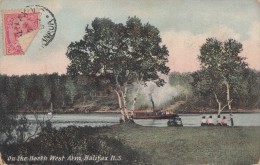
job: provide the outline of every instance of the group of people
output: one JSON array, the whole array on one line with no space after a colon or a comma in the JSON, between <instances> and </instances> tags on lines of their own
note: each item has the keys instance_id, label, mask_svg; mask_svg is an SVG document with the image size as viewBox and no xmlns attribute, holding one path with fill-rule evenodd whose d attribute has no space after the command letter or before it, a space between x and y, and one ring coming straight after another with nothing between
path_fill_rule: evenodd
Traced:
<instances>
[{"instance_id":1,"label":"group of people","mask_svg":"<svg viewBox=\"0 0 260 165\"><path fill-rule=\"evenodd\" d=\"M222 119L220 115L219 114L217 120L216 125L212 118L212 116L210 116L206 119L205 115L204 117L203 115L201 121L201 126L216 126L214 125L219 126L226 126L228 125L227 120L225 116L224 115Z\"/></svg>"}]
</instances>

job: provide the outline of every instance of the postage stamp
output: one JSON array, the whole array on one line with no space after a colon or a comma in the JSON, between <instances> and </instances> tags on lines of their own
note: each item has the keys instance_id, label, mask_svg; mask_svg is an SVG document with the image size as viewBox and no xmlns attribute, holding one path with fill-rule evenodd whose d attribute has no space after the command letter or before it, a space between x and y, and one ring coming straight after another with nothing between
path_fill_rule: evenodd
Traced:
<instances>
[{"instance_id":1,"label":"postage stamp","mask_svg":"<svg viewBox=\"0 0 260 165\"><path fill-rule=\"evenodd\" d=\"M3 25L4 53L6 55L17 55L24 54L24 53L37 33L39 29L39 12L24 13L23 11L19 10L14 10L10 11L3 11Z\"/></svg>"},{"instance_id":2,"label":"postage stamp","mask_svg":"<svg viewBox=\"0 0 260 165\"><path fill-rule=\"evenodd\" d=\"M24 54L39 31L40 31L40 35L42 43L40 47L45 47L54 39L56 32L57 28L57 24L54 15L50 10L45 7L37 5L27 6L23 9L11 10L3 11L2 17L3 21L3 39L4 47L3 45L5 55L20 55Z\"/></svg>"}]
</instances>

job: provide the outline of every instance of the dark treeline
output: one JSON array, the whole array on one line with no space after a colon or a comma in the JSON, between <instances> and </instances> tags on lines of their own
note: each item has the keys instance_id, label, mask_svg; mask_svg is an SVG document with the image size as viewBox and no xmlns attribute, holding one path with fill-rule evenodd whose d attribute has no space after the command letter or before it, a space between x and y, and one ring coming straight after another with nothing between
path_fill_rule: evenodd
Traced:
<instances>
[{"instance_id":1,"label":"dark treeline","mask_svg":"<svg viewBox=\"0 0 260 165\"><path fill-rule=\"evenodd\" d=\"M50 74L35 75L37 74L18 76L14 76L0 75L0 108L1 112L24 111L43 111L51 109L61 109L62 107L88 104L88 100L97 100L96 96L109 96L111 101L114 103L112 105L115 109L117 104L117 99L110 96L115 96L109 90L105 90L103 86L99 84L99 81L93 81L89 78L82 78L73 79L67 75L59 75L56 73ZM176 86L181 87L180 93L172 102L181 100L186 102L184 106L180 107L189 110L195 110L196 108L207 107L216 109L218 105L216 101L213 93L209 87L205 84L203 84L203 78L201 71L190 73L180 73L174 72L169 74L169 82L171 86ZM231 90L233 102L233 109L260 109L260 72L255 70L247 69L244 73L239 86ZM219 90L219 100L225 101L225 91ZM101 104L106 99L102 98L98 101Z\"/></svg>"},{"instance_id":2,"label":"dark treeline","mask_svg":"<svg viewBox=\"0 0 260 165\"><path fill-rule=\"evenodd\" d=\"M59 76L58 74L53 74L47 75L49 74L37 75L33 74L31 75L15 76L11 76L1 75L0 78L1 87L0 88L1 93L0 96L0 106L2 110L16 111L18 110L35 109L33 110L40 109L50 107L52 102L54 107L60 106L73 101L72 99L75 94L77 89L74 84L70 78L64 75Z\"/></svg>"},{"instance_id":3,"label":"dark treeline","mask_svg":"<svg viewBox=\"0 0 260 165\"><path fill-rule=\"evenodd\" d=\"M0 92L0 110L3 112L30 111L43 111L47 109L59 109L65 106L70 106L74 105L78 103L82 103L86 100L91 100L91 96L95 96L100 89L99 84L97 83L88 83L88 85L85 80L77 79L73 79L69 76L65 75L59 75L56 73L52 74L48 74L36 75L37 74L18 76L14 76L0 75ZM82 81L85 81L83 84Z\"/></svg>"}]
</instances>

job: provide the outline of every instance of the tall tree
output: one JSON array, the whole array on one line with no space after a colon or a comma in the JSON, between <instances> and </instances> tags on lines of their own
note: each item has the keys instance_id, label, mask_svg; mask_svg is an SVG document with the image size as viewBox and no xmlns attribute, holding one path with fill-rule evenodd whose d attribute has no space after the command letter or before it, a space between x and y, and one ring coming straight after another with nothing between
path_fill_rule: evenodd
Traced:
<instances>
[{"instance_id":1,"label":"tall tree","mask_svg":"<svg viewBox=\"0 0 260 165\"><path fill-rule=\"evenodd\" d=\"M233 39L229 39L223 42L219 41L214 38L208 38L201 48L200 51L199 59L201 63L202 69L214 83L218 82L218 90L220 85L224 85L226 90L226 100L228 108L232 113L232 109L231 104L232 100L231 95L231 90L235 88L237 84L241 81L242 76L247 66L247 64L244 57L239 56L239 54L242 50L242 44Z\"/></svg>"},{"instance_id":2,"label":"tall tree","mask_svg":"<svg viewBox=\"0 0 260 165\"><path fill-rule=\"evenodd\" d=\"M56 73L52 73L54 74L49 75L49 85L51 93L50 104L50 108L52 112L53 108L55 108L60 107L63 103L64 99L63 92L61 86L60 78L58 74Z\"/></svg>"},{"instance_id":3,"label":"tall tree","mask_svg":"<svg viewBox=\"0 0 260 165\"><path fill-rule=\"evenodd\" d=\"M69 77L68 77L65 83L65 92L66 94L69 98L70 100L70 102L73 106L74 102L74 99L77 93L77 91L74 81Z\"/></svg>"},{"instance_id":4,"label":"tall tree","mask_svg":"<svg viewBox=\"0 0 260 165\"><path fill-rule=\"evenodd\" d=\"M119 107L120 107L123 121L127 120L128 118L126 107L126 99L127 85L140 80L144 82L149 81L153 81L159 86L164 84L163 80L159 78L159 73L168 74L169 70L165 65L168 60L168 51L165 45L161 45L161 40L158 29L148 23L146 24L142 24L140 19L136 17L129 17L125 25L119 23L118 25L107 18L96 18L92 23L92 29L88 25L85 30L85 34L82 40L70 44L66 54L71 61L71 62L67 69L68 74L73 76L82 75L92 78L98 79L102 84L108 86L115 91L118 97Z\"/></svg>"}]
</instances>

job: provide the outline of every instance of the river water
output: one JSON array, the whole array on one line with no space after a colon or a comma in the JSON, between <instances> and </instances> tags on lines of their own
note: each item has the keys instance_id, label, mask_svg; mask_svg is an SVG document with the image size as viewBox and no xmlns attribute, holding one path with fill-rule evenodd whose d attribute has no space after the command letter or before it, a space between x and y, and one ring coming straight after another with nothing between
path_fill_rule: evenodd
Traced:
<instances>
[{"instance_id":1,"label":"river water","mask_svg":"<svg viewBox=\"0 0 260 165\"><path fill-rule=\"evenodd\" d=\"M88 126L95 127L104 126L108 126L116 124L120 124L119 123L120 114L112 113L92 113L90 114L61 114L47 115L43 115L43 114L38 116L40 120L44 118L44 120L49 119L52 123L53 127L57 128L64 127L71 125L80 126ZM234 125L237 126L260 126L260 113L250 113L246 114L233 114ZM213 120L216 121L218 115L214 114L181 114L179 115L181 118L184 126L194 127L199 126L200 126L200 121L202 116L206 116L206 118L211 115L213 116ZM167 119L158 120L146 119L136 119L135 122L140 125L144 126L167 127ZM35 116L30 114L29 114L25 116L28 118L29 122L33 124L36 123ZM226 116L228 120L228 124L230 125L230 118L229 114L224 114L221 116Z\"/></svg>"}]
</instances>

